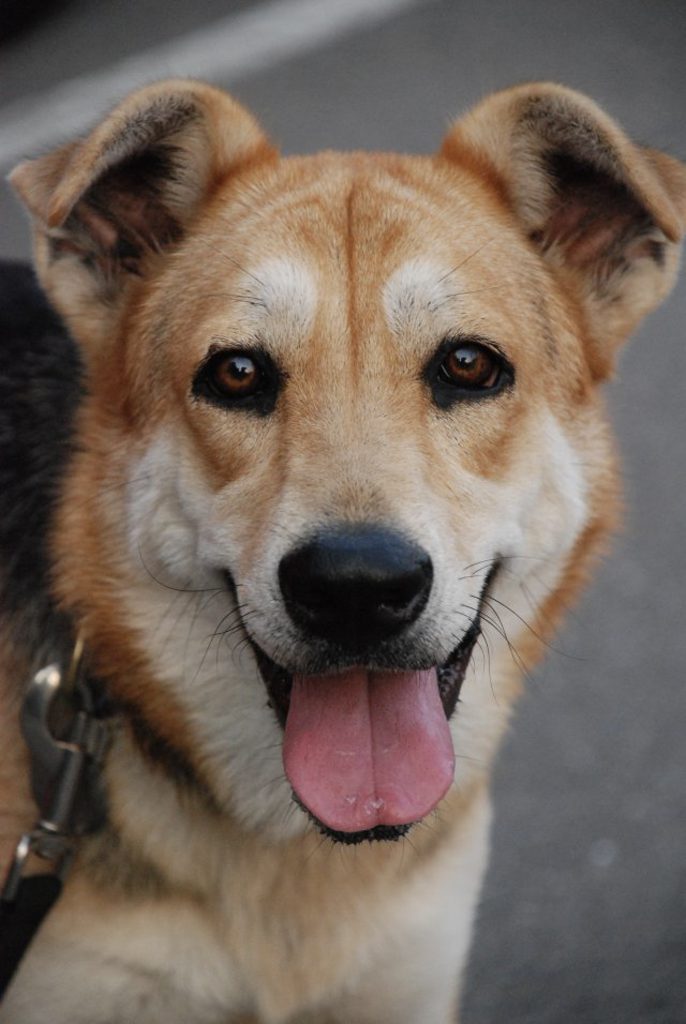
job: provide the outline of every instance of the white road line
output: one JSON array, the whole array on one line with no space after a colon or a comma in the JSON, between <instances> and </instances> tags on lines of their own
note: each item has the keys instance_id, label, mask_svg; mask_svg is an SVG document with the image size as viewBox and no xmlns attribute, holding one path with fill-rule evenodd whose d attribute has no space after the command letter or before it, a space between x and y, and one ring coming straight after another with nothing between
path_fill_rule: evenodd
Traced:
<instances>
[{"instance_id":1,"label":"white road line","mask_svg":"<svg viewBox=\"0 0 686 1024\"><path fill-rule=\"evenodd\" d=\"M322 45L345 34L358 30L426 0L271 0L256 7L220 20L165 44L142 51L113 65L99 73L70 79L37 95L22 98L0 108L0 165L7 166L22 157L36 155L45 149L83 131L130 89L165 76L194 77L225 82L268 67Z\"/></svg>"}]
</instances>

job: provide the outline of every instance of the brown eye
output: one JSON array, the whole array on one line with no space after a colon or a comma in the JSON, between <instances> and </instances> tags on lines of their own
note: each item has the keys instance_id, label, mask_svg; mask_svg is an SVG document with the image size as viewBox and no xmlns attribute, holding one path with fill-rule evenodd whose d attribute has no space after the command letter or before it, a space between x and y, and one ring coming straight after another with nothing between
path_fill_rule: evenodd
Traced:
<instances>
[{"instance_id":1,"label":"brown eye","mask_svg":"<svg viewBox=\"0 0 686 1024\"><path fill-rule=\"evenodd\" d=\"M262 374L254 359L249 354L239 353L227 353L212 361L209 375L214 386L220 394L229 398L237 398L246 397L255 393L259 388L262 382Z\"/></svg>"},{"instance_id":2,"label":"brown eye","mask_svg":"<svg viewBox=\"0 0 686 1024\"><path fill-rule=\"evenodd\" d=\"M502 359L483 345L472 343L464 343L448 352L440 366L439 373L445 381L467 390L490 390L498 384L502 369Z\"/></svg>"},{"instance_id":3,"label":"brown eye","mask_svg":"<svg viewBox=\"0 0 686 1024\"><path fill-rule=\"evenodd\" d=\"M424 368L424 378L431 391L434 402L441 409L448 410L458 403L494 397L514 384L515 376L514 368L493 344L473 337L447 337Z\"/></svg>"},{"instance_id":4,"label":"brown eye","mask_svg":"<svg viewBox=\"0 0 686 1024\"><path fill-rule=\"evenodd\" d=\"M199 367L192 383L191 392L194 397L226 409L232 409L266 415L273 411L283 376L267 352L260 347L247 350L231 350L225 349L212 353Z\"/></svg>"}]
</instances>

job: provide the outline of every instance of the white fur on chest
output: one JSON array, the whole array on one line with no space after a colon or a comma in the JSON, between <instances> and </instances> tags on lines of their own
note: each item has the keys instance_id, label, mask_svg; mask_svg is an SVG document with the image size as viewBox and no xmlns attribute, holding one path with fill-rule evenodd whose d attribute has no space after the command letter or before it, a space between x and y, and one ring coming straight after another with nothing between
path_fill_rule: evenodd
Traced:
<instances>
[{"instance_id":1,"label":"white fur on chest","mask_svg":"<svg viewBox=\"0 0 686 1024\"><path fill-rule=\"evenodd\" d=\"M77 876L41 933L0 1016L2 1024L117 1024L130 1020L140 1024L228 1024L235 1015L252 1014L262 1024L294 1024L307 1014L307 1020L339 1020L351 1024L447 1024L456 1003L461 964L467 949L477 895L486 862L490 812L484 791L467 808L462 822L439 852L413 865L413 848L388 850L395 866L387 882L364 887L365 857L379 858L379 849L327 850L334 863L342 852L348 863L331 866L331 885L320 887L314 902L309 858L300 869L265 887L259 898L234 847L226 849L224 873L207 903L186 895L135 902L94 894ZM261 872L260 856L253 858L252 871ZM309 903L307 915L293 910ZM183 843L177 821L176 840ZM341 887L342 872L349 881Z\"/></svg>"}]
</instances>

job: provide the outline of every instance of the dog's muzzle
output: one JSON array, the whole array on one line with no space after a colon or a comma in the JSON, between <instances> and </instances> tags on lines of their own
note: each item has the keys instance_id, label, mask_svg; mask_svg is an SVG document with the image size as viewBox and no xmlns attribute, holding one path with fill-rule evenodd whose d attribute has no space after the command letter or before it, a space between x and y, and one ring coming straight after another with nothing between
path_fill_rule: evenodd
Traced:
<instances>
[{"instance_id":1,"label":"dog's muzzle","mask_svg":"<svg viewBox=\"0 0 686 1024\"><path fill-rule=\"evenodd\" d=\"M433 581L433 565L427 552L398 532L376 525L344 524L314 534L283 557L279 567L279 583L285 606L311 656L308 668L291 669L278 664L250 637L271 704L284 730L284 767L297 802L331 838L344 843L398 838L435 808L453 783L455 756L448 722L455 709L473 648L480 633L480 612L496 571L495 562L484 584L475 615L447 660L437 665L413 638L413 628L428 603Z\"/></svg>"}]
</instances>

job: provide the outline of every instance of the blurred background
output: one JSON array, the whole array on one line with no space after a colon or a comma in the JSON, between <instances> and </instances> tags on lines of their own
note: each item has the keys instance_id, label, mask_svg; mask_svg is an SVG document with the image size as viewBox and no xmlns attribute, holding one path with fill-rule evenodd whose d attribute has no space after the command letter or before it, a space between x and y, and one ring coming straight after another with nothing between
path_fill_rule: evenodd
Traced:
<instances>
[{"instance_id":1,"label":"blurred background","mask_svg":"<svg viewBox=\"0 0 686 1024\"><path fill-rule=\"evenodd\" d=\"M463 1024L684 1024L686 1017L686 535L684 509L686 502L686 297L682 282L666 306L652 316L628 348L609 397L625 463L627 502L626 528L544 664L531 681L499 761L495 781L496 819L493 854L467 978ZM254 111L285 152L334 148L389 148L413 152L434 150L449 120L492 89L529 79L551 78L590 93L635 137L686 159L686 3L681 0L442 0L96 0L2 0L0 54L0 172L4 175L18 159L38 153L81 131L133 86L166 75L193 75L228 87ZM29 225L4 184L0 198L0 256L29 257Z\"/></svg>"}]
</instances>

